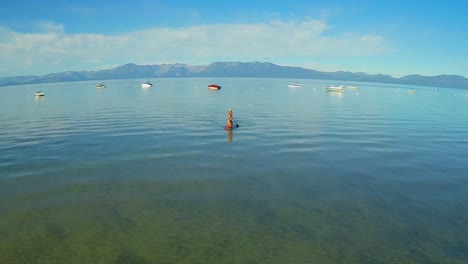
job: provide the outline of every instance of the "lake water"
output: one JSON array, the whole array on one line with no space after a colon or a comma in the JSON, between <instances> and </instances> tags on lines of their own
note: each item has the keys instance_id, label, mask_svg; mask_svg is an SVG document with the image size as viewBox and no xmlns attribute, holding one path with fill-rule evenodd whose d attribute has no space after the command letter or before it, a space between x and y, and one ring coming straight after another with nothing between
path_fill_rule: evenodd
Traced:
<instances>
[{"instance_id":1,"label":"lake water","mask_svg":"<svg viewBox=\"0 0 468 264\"><path fill-rule=\"evenodd\" d=\"M78 82L0 87L0 263L339 263L468 263L468 98L463 90L370 83L343 83L360 87L340 93L327 93L323 87L339 83L315 80L232 78L187 78L183 79L152 79L154 87L144 90L138 85L145 80L108 80L106 89L96 89L97 82ZM240 127L231 132L224 130L229 107ZM220 91L209 91L206 86L212 82L223 86ZM287 87L288 82L301 82L304 87L292 89ZM33 94L37 89L45 92L44 98L35 98Z\"/></svg>"}]
</instances>

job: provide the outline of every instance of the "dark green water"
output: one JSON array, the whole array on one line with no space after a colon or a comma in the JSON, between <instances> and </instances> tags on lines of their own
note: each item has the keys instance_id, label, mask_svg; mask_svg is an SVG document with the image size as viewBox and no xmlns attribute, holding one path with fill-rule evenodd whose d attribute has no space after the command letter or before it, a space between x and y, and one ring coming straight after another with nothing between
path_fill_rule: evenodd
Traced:
<instances>
[{"instance_id":1,"label":"dark green water","mask_svg":"<svg viewBox=\"0 0 468 264\"><path fill-rule=\"evenodd\" d=\"M300 79L304 86L298 89L287 88L287 83L298 80L270 79L155 79L153 89L140 89L138 80L106 81L107 89L98 90L93 82L49 84L0 88L0 263L468 263L468 121L468 99L462 90L410 87L417 93L406 94L408 87L377 84L354 83L359 89L337 94L325 93L323 86L336 83ZM230 134L223 129L228 107L234 110L234 119L242 126ZM216 82L224 87L219 91L208 91L205 86ZM32 93L42 89L47 95L36 100Z\"/></svg>"}]
</instances>

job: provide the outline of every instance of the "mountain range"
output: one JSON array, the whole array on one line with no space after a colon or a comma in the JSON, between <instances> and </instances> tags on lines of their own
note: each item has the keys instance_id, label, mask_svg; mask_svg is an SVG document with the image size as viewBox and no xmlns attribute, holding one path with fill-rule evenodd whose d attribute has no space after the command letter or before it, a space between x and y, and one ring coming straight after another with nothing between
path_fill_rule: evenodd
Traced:
<instances>
[{"instance_id":1,"label":"mountain range","mask_svg":"<svg viewBox=\"0 0 468 264\"><path fill-rule=\"evenodd\" d=\"M267 62L215 62L209 65L193 66L182 64L140 65L130 63L110 69L95 71L70 71L50 74L39 76L26 76L8 77L0 78L0 86L41 83L93 80L126 79L132 78L191 77L241 77L276 78L315 79L342 81L375 82L441 87L468 89L468 78L457 75L440 75L434 76L408 75L400 78L396 78L389 75L379 74L372 75L360 72L348 72L344 71L330 72L326 72L298 67L282 66Z\"/></svg>"}]
</instances>

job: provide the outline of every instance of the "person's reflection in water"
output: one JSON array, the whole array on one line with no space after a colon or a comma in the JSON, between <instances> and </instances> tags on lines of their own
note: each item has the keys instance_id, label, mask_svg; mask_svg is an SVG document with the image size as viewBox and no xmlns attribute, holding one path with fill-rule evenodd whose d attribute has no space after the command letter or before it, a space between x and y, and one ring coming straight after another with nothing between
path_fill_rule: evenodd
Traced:
<instances>
[{"instance_id":1,"label":"person's reflection in water","mask_svg":"<svg viewBox=\"0 0 468 264\"><path fill-rule=\"evenodd\" d=\"M228 142L232 142L233 140L233 130L231 129L226 129L228 137Z\"/></svg>"}]
</instances>

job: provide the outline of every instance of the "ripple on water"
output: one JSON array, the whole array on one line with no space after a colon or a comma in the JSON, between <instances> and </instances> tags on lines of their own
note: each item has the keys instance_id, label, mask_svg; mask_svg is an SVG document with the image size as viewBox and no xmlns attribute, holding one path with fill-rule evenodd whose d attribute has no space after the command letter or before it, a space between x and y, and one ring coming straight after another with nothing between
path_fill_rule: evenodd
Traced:
<instances>
[{"instance_id":1,"label":"ripple on water","mask_svg":"<svg viewBox=\"0 0 468 264\"><path fill-rule=\"evenodd\" d=\"M288 80L221 78L217 80L224 88L216 93L192 88L216 81L199 78L195 79L158 79L156 87L144 92L131 80L109 81L107 90L97 91L93 81L41 86L50 96L39 102L24 97L25 90L35 91L38 87L25 86L12 89L0 89L10 100L1 105L0 125L0 198L6 203L0 203L1 263L24 262L64 263L68 261L114 263L237 262L300 263L464 263L468 260L462 250L467 243L468 204L466 170L468 127L466 117L459 114L468 110L456 97L440 95L437 99L423 87L412 97L392 86L381 87L377 84L360 84L359 95L347 93L337 96L306 88L330 85L325 81L303 80L303 89L292 91L287 88ZM223 130L228 108L233 108L235 120L242 126L232 131ZM74 98L73 105L64 98Z\"/></svg>"}]
</instances>

